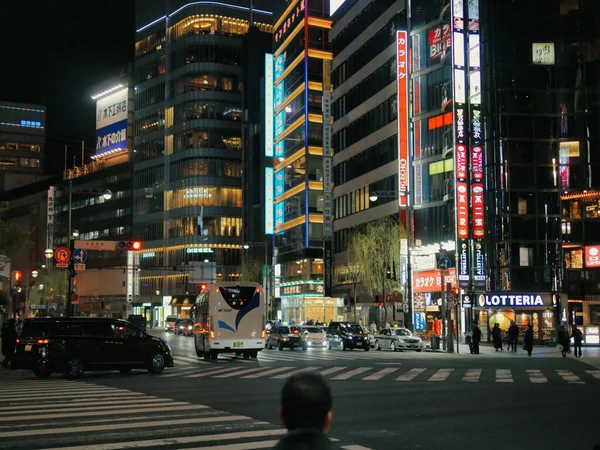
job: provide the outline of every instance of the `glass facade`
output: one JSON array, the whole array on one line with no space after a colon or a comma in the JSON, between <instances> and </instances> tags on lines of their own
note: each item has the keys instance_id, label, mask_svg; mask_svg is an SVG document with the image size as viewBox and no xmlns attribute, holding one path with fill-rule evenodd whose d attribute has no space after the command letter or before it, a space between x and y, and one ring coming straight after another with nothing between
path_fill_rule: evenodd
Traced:
<instances>
[{"instance_id":1,"label":"glass facade","mask_svg":"<svg viewBox=\"0 0 600 450\"><path fill-rule=\"evenodd\" d=\"M136 37L134 170L133 175L133 235L144 242L144 250L138 255L139 301L147 301L158 292L163 296L194 295L201 281L196 278L190 282L190 272L200 266L206 282L239 280L241 275L242 227L242 97L243 90L242 36L248 33L250 13L247 8L215 2L186 4L179 8L172 2L168 18L139 29ZM264 31L271 32L272 14L261 9L253 13L253 25ZM158 8L156 17L162 16Z\"/></svg>"}]
</instances>

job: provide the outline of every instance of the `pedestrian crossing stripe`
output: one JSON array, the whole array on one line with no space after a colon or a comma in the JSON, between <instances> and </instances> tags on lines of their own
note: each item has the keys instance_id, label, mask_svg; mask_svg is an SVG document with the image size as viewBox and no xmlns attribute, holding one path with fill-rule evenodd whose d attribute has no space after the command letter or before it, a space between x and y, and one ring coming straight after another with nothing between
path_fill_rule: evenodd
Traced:
<instances>
[{"instance_id":1,"label":"pedestrian crossing stripe","mask_svg":"<svg viewBox=\"0 0 600 450\"><path fill-rule=\"evenodd\" d=\"M272 448L287 431L280 426L246 416L217 410L205 405L196 404L84 382L68 382L59 379L43 380L29 378L25 380L4 380L3 389L8 390L25 388L32 395L15 401L0 395L0 437L3 446L25 448L44 448L52 450L105 450L155 448L182 448L190 446L217 448L221 450L243 450ZM90 396L97 391L110 391L117 400L89 399L78 401L63 395L72 389ZM43 405L36 401L35 396L47 393L51 389L52 404ZM343 450L373 450L359 445L341 445ZM135 401L131 401L131 394L137 394Z\"/></svg>"}]
</instances>

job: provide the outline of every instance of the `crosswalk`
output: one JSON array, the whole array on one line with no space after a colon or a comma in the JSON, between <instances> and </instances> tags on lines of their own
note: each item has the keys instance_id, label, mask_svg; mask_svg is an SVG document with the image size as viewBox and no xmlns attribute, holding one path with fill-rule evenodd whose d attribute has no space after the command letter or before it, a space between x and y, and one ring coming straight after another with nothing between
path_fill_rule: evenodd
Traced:
<instances>
[{"instance_id":1,"label":"crosswalk","mask_svg":"<svg viewBox=\"0 0 600 450\"><path fill-rule=\"evenodd\" d=\"M57 450L75 450L86 449L107 450L127 448L216 448L226 450L244 450L272 448L287 431L278 426L246 416L217 410L207 406L150 395L133 391L88 383L57 379L42 380L30 379L4 379L0 389L0 448L26 449L41 448ZM354 444L340 447L346 450L371 450Z\"/></svg>"},{"instance_id":2,"label":"crosswalk","mask_svg":"<svg viewBox=\"0 0 600 450\"><path fill-rule=\"evenodd\" d=\"M344 366L318 365L302 366L291 364L275 366L254 363L250 365L236 363L245 361L233 361L225 359L216 363L184 357L176 357L176 368L167 370L163 375L151 375L154 377L194 379L268 379L283 380L298 372L305 371L315 372L330 380L337 381L385 381L442 383L446 382L491 383L508 384L518 382L527 382L533 384L565 383L570 384L597 384L600 380L600 369L575 371L559 369L547 369L543 371L539 369L473 368L410 368L408 363L395 367L378 366L373 364L355 367ZM140 374L140 376L151 376L146 374Z\"/></svg>"}]
</instances>

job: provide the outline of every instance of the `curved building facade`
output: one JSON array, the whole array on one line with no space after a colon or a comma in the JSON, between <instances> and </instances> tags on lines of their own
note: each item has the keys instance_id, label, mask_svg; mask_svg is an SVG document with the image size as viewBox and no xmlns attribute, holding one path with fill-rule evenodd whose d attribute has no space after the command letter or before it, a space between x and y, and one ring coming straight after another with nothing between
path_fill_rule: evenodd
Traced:
<instances>
[{"instance_id":1,"label":"curved building facade","mask_svg":"<svg viewBox=\"0 0 600 450\"><path fill-rule=\"evenodd\" d=\"M133 192L134 236L142 241L145 249L136 255L132 266L139 269L134 289L136 302L151 303L153 307L173 306L154 317L154 322L169 314L186 315L186 295L192 303L200 283L239 280L242 248L242 95L243 87L242 38L247 32L251 23L263 31L271 31L272 13L257 0L251 10L247 1L211 2L161 2L141 0L137 2L135 61L135 124Z\"/></svg>"}]
</instances>

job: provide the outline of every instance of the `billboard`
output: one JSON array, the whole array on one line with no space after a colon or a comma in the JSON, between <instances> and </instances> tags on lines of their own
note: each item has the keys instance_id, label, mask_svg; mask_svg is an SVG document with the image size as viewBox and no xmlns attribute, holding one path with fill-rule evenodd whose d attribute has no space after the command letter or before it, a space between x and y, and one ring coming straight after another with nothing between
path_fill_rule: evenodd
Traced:
<instances>
[{"instance_id":1,"label":"billboard","mask_svg":"<svg viewBox=\"0 0 600 450\"><path fill-rule=\"evenodd\" d=\"M409 155L408 144L409 138L408 95L409 91L408 86L408 39L407 32L399 30L396 33L397 90L398 120L398 157L399 203L402 208L407 206L409 178Z\"/></svg>"},{"instance_id":2,"label":"billboard","mask_svg":"<svg viewBox=\"0 0 600 450\"><path fill-rule=\"evenodd\" d=\"M265 54L265 131L265 156L269 157L273 157L273 134L274 98L274 91L273 87L274 79L274 60L272 54Z\"/></svg>"},{"instance_id":3,"label":"billboard","mask_svg":"<svg viewBox=\"0 0 600 450\"><path fill-rule=\"evenodd\" d=\"M101 98L96 103L96 156L114 151L127 148L127 130L128 108L128 86L111 94Z\"/></svg>"},{"instance_id":4,"label":"billboard","mask_svg":"<svg viewBox=\"0 0 600 450\"><path fill-rule=\"evenodd\" d=\"M332 15L341 7L346 0L330 0L330 9L329 14Z\"/></svg>"},{"instance_id":5,"label":"billboard","mask_svg":"<svg viewBox=\"0 0 600 450\"><path fill-rule=\"evenodd\" d=\"M274 234L274 169L271 167L266 167L265 170L265 234Z\"/></svg>"}]
</instances>

